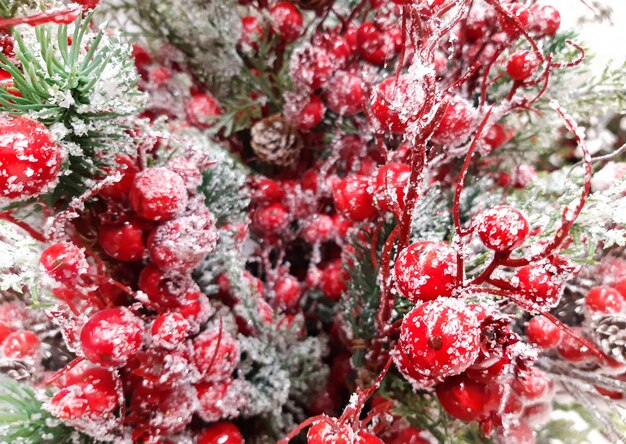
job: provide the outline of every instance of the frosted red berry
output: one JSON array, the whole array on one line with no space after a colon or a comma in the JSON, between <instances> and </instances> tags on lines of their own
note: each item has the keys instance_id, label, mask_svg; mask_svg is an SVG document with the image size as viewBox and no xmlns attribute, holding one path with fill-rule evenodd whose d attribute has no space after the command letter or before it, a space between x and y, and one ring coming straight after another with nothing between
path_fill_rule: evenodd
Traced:
<instances>
[{"instance_id":1,"label":"frosted red berry","mask_svg":"<svg viewBox=\"0 0 626 444\"><path fill-rule=\"evenodd\" d=\"M142 217L149 220L158 221L166 221L181 213L187 204L188 199L186 187L182 177L166 168L160 167L147 169L137 174L130 189L130 202L133 209Z\"/></svg>"},{"instance_id":2,"label":"frosted red berry","mask_svg":"<svg viewBox=\"0 0 626 444\"><path fill-rule=\"evenodd\" d=\"M535 73L539 65L537 58L533 52L529 51L520 51L511 55L507 62L506 68L507 72L512 79L518 81L525 81Z\"/></svg>"},{"instance_id":3,"label":"frosted red berry","mask_svg":"<svg viewBox=\"0 0 626 444\"><path fill-rule=\"evenodd\" d=\"M80 335L80 341L85 357L94 363L106 367L121 367L138 351L142 344L142 334L143 328L141 320L131 313L127 308L112 308L100 311L89 318L82 328Z\"/></svg>"},{"instance_id":4,"label":"frosted red berry","mask_svg":"<svg viewBox=\"0 0 626 444\"><path fill-rule=\"evenodd\" d=\"M562 290L562 286L548 264L530 264L519 269L516 274L519 290L528 303L538 311L544 311L552 307L558 303Z\"/></svg>"},{"instance_id":5,"label":"frosted red berry","mask_svg":"<svg viewBox=\"0 0 626 444\"><path fill-rule=\"evenodd\" d=\"M592 287L585 297L585 307L592 312L608 314L613 314L621 312L624 306L624 300L618 291L610 287Z\"/></svg>"},{"instance_id":6,"label":"frosted red berry","mask_svg":"<svg viewBox=\"0 0 626 444\"><path fill-rule=\"evenodd\" d=\"M530 20L530 31L540 37L547 36L554 36L560 28L561 22L561 17L559 11L551 5L545 5L535 4L530 7L531 22Z\"/></svg>"},{"instance_id":7,"label":"frosted red berry","mask_svg":"<svg viewBox=\"0 0 626 444\"><path fill-rule=\"evenodd\" d=\"M186 338L189 332L190 326L182 314L178 313L168 313L158 316L154 321L150 331L152 342L158 346L167 349L173 349L183 342Z\"/></svg>"},{"instance_id":8,"label":"frosted red berry","mask_svg":"<svg viewBox=\"0 0 626 444\"><path fill-rule=\"evenodd\" d=\"M42 269L45 273L57 282L66 284L72 283L83 273L87 271L87 264L83 250L71 243L67 242L59 242L51 245L42 251L39 262Z\"/></svg>"},{"instance_id":9,"label":"frosted red berry","mask_svg":"<svg viewBox=\"0 0 626 444\"><path fill-rule=\"evenodd\" d=\"M6 338L7 337L13 332L13 330L8 324L4 322L0 322L0 344L2 344Z\"/></svg>"},{"instance_id":10,"label":"frosted red berry","mask_svg":"<svg viewBox=\"0 0 626 444\"><path fill-rule=\"evenodd\" d=\"M367 219L376 214L376 209L374 206L372 192L370 188L370 181L368 177L357 175L353 175L347 177L337 184L333 191L334 202L337 209L344 216L354 221L362 221Z\"/></svg>"},{"instance_id":11,"label":"frosted red berry","mask_svg":"<svg viewBox=\"0 0 626 444\"><path fill-rule=\"evenodd\" d=\"M109 224L101 226L98 236L98 241L103 250L110 256L115 259L124 262L129 262L141 260L143 258L145 249L145 232L146 224L138 219L131 219L119 225L118 224L110 225Z\"/></svg>"},{"instance_id":12,"label":"frosted red berry","mask_svg":"<svg viewBox=\"0 0 626 444\"><path fill-rule=\"evenodd\" d=\"M243 444L243 437L236 425L231 422L223 421L209 425L198 437L197 444Z\"/></svg>"},{"instance_id":13,"label":"frosted red berry","mask_svg":"<svg viewBox=\"0 0 626 444\"><path fill-rule=\"evenodd\" d=\"M357 35L357 41L359 53L364 60L375 65L383 65L392 58L395 53L395 45L393 40L390 35L383 30L379 29L373 22L365 22L358 28Z\"/></svg>"},{"instance_id":14,"label":"frosted red berry","mask_svg":"<svg viewBox=\"0 0 626 444\"><path fill-rule=\"evenodd\" d=\"M448 98L445 111L434 132L431 139L434 143L449 146L454 146L459 145L466 141L472 131L474 120L474 110L471 104L461 97L454 96Z\"/></svg>"},{"instance_id":15,"label":"frosted red berry","mask_svg":"<svg viewBox=\"0 0 626 444\"><path fill-rule=\"evenodd\" d=\"M431 300L441 297L447 297L451 296L456 286L457 273L456 268L456 255L453 249L444 243L427 241L418 241L401 251L395 262L394 271L396 286L402 295L413 302Z\"/></svg>"},{"instance_id":16,"label":"frosted red berry","mask_svg":"<svg viewBox=\"0 0 626 444\"><path fill-rule=\"evenodd\" d=\"M388 78L374 87L370 99L370 109L373 116L382 130L394 133L403 133L406 129L409 119L419 114L423 104L423 90L417 80L409 78L407 75L401 75L397 81L395 76Z\"/></svg>"},{"instance_id":17,"label":"frosted red berry","mask_svg":"<svg viewBox=\"0 0 626 444\"><path fill-rule=\"evenodd\" d=\"M363 91L364 87L363 82L360 77L356 74L344 71L340 71L335 73L326 86L324 92L325 103L331 111L339 115L352 115L360 112L363 108Z\"/></svg>"},{"instance_id":18,"label":"frosted red berry","mask_svg":"<svg viewBox=\"0 0 626 444\"><path fill-rule=\"evenodd\" d=\"M53 140L49 132L43 124L24 116L12 117L5 115L0 115L0 198L11 199L20 199L37 195L48 190L55 181L61 169L62 163L62 150Z\"/></svg>"},{"instance_id":19,"label":"frosted red berry","mask_svg":"<svg viewBox=\"0 0 626 444\"><path fill-rule=\"evenodd\" d=\"M224 415L227 407L224 400L230 397L230 390L232 386L232 379L225 379L220 381L204 382L197 384L196 387L199 404L197 413L204 421L213 422L221 419Z\"/></svg>"},{"instance_id":20,"label":"frosted red berry","mask_svg":"<svg viewBox=\"0 0 626 444\"><path fill-rule=\"evenodd\" d=\"M210 330L205 331L193 340L193 351L194 349L193 361L197 368L203 376L203 380L219 380L230 376L237 366L240 357L239 346L236 340L226 331L215 328Z\"/></svg>"},{"instance_id":21,"label":"frosted red berry","mask_svg":"<svg viewBox=\"0 0 626 444\"><path fill-rule=\"evenodd\" d=\"M210 253L215 249L218 236L215 218L207 211L170 220L156 227L149 236L147 243L148 249L152 262L161 269L166 271L173 270L180 272L188 272L192 270Z\"/></svg>"},{"instance_id":22,"label":"frosted red berry","mask_svg":"<svg viewBox=\"0 0 626 444\"><path fill-rule=\"evenodd\" d=\"M15 331L17 332L10 333L4 340L2 344L2 352L4 356L9 359L32 359L36 357L40 351L41 341L35 333L28 331Z\"/></svg>"},{"instance_id":23,"label":"frosted red berry","mask_svg":"<svg viewBox=\"0 0 626 444\"><path fill-rule=\"evenodd\" d=\"M336 260L323 269L319 278L319 286L325 297L334 301L338 301L343 293L346 289L346 282L348 278L347 273L346 273L340 260Z\"/></svg>"},{"instance_id":24,"label":"frosted red berry","mask_svg":"<svg viewBox=\"0 0 626 444\"><path fill-rule=\"evenodd\" d=\"M301 35L303 28L303 18L301 13L293 3L284 1L276 3L270 10L271 29L280 36L282 40L289 43L294 41Z\"/></svg>"},{"instance_id":25,"label":"frosted red berry","mask_svg":"<svg viewBox=\"0 0 626 444\"><path fill-rule=\"evenodd\" d=\"M525 400L537 401L543 397L548 393L550 386L550 382L548 378L544 373L537 369L532 368L528 371L514 377L511 385L514 391Z\"/></svg>"},{"instance_id":26,"label":"frosted red berry","mask_svg":"<svg viewBox=\"0 0 626 444\"><path fill-rule=\"evenodd\" d=\"M534 317L530 320L526 329L526 335L529 342L543 349L550 349L555 347L560 343L562 334L560 328L555 325L542 315Z\"/></svg>"},{"instance_id":27,"label":"frosted red berry","mask_svg":"<svg viewBox=\"0 0 626 444\"><path fill-rule=\"evenodd\" d=\"M522 245L529 235L530 227L526 217L518 210L505 204L491 209L484 211L477 216L475 224L478 235L485 246L490 249L499 252L512 250Z\"/></svg>"},{"instance_id":28,"label":"frosted red berry","mask_svg":"<svg viewBox=\"0 0 626 444\"><path fill-rule=\"evenodd\" d=\"M594 360L594 356L590 349L582 342L568 334L564 334L561 341L557 348L559 355L566 360L575 363L586 363ZM579 328L574 328L573 331L577 337L581 337L581 332Z\"/></svg>"},{"instance_id":29,"label":"frosted red berry","mask_svg":"<svg viewBox=\"0 0 626 444\"><path fill-rule=\"evenodd\" d=\"M209 128L215 124L216 119L221 113L221 109L217 100L211 95L203 93L199 93L192 96L185 106L185 108L187 119L191 125L203 129Z\"/></svg>"},{"instance_id":30,"label":"frosted red berry","mask_svg":"<svg viewBox=\"0 0 626 444\"><path fill-rule=\"evenodd\" d=\"M256 209L253 216L253 221L256 228L263 233L272 234L278 233L286 229L290 221L290 217L286 208L279 203L274 203L270 205Z\"/></svg>"},{"instance_id":31,"label":"frosted red berry","mask_svg":"<svg viewBox=\"0 0 626 444\"><path fill-rule=\"evenodd\" d=\"M299 305L301 294L300 282L293 276L289 274L286 274L279 277L276 281L274 287L274 291L273 306L278 309L291 309L295 308Z\"/></svg>"},{"instance_id":32,"label":"frosted red berry","mask_svg":"<svg viewBox=\"0 0 626 444\"><path fill-rule=\"evenodd\" d=\"M263 41L264 32L258 20L255 16L246 16L241 18L242 30L242 34L238 44L245 50L259 50L259 42Z\"/></svg>"},{"instance_id":33,"label":"frosted red berry","mask_svg":"<svg viewBox=\"0 0 626 444\"><path fill-rule=\"evenodd\" d=\"M153 434L157 436L170 434L184 429L192 420L196 404L196 392L193 386L182 384L171 387L162 386L154 387L141 384L135 387L131 397L130 410L135 412L135 417L141 418L141 432Z\"/></svg>"},{"instance_id":34,"label":"frosted red berry","mask_svg":"<svg viewBox=\"0 0 626 444\"><path fill-rule=\"evenodd\" d=\"M136 175L139 171L133 159L126 155L116 155L115 162L118 167L112 168L102 168L108 174L119 174L122 176L118 181L105 186L99 191L99 195L106 199L121 201L128 200L128 193Z\"/></svg>"},{"instance_id":35,"label":"frosted red berry","mask_svg":"<svg viewBox=\"0 0 626 444\"><path fill-rule=\"evenodd\" d=\"M395 350L394 359L399 369L405 376L418 383L428 385L433 382L440 381L450 376L459 374L468 368L478 356L480 339L480 331L478 322L474 314L461 302L455 299L437 299L437 300L425 302L412 309L403 319L398 344Z\"/></svg>"},{"instance_id":36,"label":"frosted red berry","mask_svg":"<svg viewBox=\"0 0 626 444\"><path fill-rule=\"evenodd\" d=\"M375 204L381 211L392 212L395 210L404 211L405 205L405 196L410 179L411 170L409 166L403 163L391 162L378 169L374 182L375 190L374 196L375 200Z\"/></svg>"},{"instance_id":37,"label":"frosted red berry","mask_svg":"<svg viewBox=\"0 0 626 444\"><path fill-rule=\"evenodd\" d=\"M306 102L301 106L299 110L291 115L291 119L296 126L302 130L308 131L320 124L324 116L325 108L323 101L319 96L314 94L307 98Z\"/></svg>"},{"instance_id":38,"label":"frosted red berry","mask_svg":"<svg viewBox=\"0 0 626 444\"><path fill-rule=\"evenodd\" d=\"M302 231L302 235L303 239L312 244L319 242L326 242L332 240L335 232L335 223L330 216L323 214L318 214L304 224Z\"/></svg>"},{"instance_id":39,"label":"frosted red berry","mask_svg":"<svg viewBox=\"0 0 626 444\"><path fill-rule=\"evenodd\" d=\"M519 28L525 29L528 28L530 21L530 13L527 7L520 3L510 3L502 5L509 15L506 16L498 14L498 19L501 29L509 35L514 35L521 32ZM516 17L514 19L510 17L510 16Z\"/></svg>"},{"instance_id":40,"label":"frosted red berry","mask_svg":"<svg viewBox=\"0 0 626 444\"><path fill-rule=\"evenodd\" d=\"M449 378L444 382L436 386L436 395L441 405L447 413L456 418L466 422L474 421L484 416L488 413L488 408L490 399L490 395L487 391L485 385L475 382L464 375L460 375Z\"/></svg>"}]
</instances>

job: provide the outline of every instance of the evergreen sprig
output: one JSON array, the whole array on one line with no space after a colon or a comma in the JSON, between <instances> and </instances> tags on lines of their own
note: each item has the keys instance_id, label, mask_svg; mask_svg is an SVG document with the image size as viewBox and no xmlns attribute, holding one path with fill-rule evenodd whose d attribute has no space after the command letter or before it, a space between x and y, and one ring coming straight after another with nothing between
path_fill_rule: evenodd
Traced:
<instances>
[{"instance_id":1,"label":"evergreen sprig","mask_svg":"<svg viewBox=\"0 0 626 444\"><path fill-rule=\"evenodd\" d=\"M84 18L80 17L71 25L47 24L34 27L20 26L13 29L12 34L15 41L15 54L20 63L14 63L0 53L0 68L11 75L14 89L0 88L0 110L12 114L29 114L48 126L69 153L58 185L46 198L50 205L63 197L73 197L81 194L88 189L87 181L101 174L103 166L110 165L115 153L127 149L131 138L126 134L127 127L121 117L138 114L143 103L142 96L136 88L137 77L129 46L113 35L109 35L102 29L96 33L92 32L91 14Z\"/></svg>"},{"instance_id":2,"label":"evergreen sprig","mask_svg":"<svg viewBox=\"0 0 626 444\"><path fill-rule=\"evenodd\" d=\"M81 444L89 444L97 442L67 426L43 409L43 403L36 396L33 390L27 386L16 382L8 378L0 378L0 442L14 444L72 443Z\"/></svg>"}]
</instances>

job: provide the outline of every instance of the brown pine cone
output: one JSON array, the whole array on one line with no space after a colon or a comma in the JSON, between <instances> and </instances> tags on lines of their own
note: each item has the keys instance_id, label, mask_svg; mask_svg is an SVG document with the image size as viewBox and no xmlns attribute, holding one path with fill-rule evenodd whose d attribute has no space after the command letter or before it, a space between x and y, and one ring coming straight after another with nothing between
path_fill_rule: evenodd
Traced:
<instances>
[{"instance_id":1,"label":"brown pine cone","mask_svg":"<svg viewBox=\"0 0 626 444\"><path fill-rule=\"evenodd\" d=\"M292 165L298 160L302 147L302 141L298 129L280 114L275 114L254 124L251 130L251 145L254 152L262 161L273 165L285 167Z\"/></svg>"},{"instance_id":2,"label":"brown pine cone","mask_svg":"<svg viewBox=\"0 0 626 444\"><path fill-rule=\"evenodd\" d=\"M622 363L626 363L626 316L619 314L612 314L603 316L593 321L591 327L593 338L606 355Z\"/></svg>"}]
</instances>

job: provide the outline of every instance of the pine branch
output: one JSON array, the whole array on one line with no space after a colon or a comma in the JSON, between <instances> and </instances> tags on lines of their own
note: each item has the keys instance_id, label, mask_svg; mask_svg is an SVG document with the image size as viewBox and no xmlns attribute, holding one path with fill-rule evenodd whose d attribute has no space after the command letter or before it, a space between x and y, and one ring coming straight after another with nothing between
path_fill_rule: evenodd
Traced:
<instances>
[{"instance_id":1,"label":"pine branch","mask_svg":"<svg viewBox=\"0 0 626 444\"><path fill-rule=\"evenodd\" d=\"M50 413L43 409L43 403L37 399L32 389L7 378L0 378L0 439L4 442L14 444L65 443L89 444L97 442L67 426L53 417Z\"/></svg>"},{"instance_id":2,"label":"pine branch","mask_svg":"<svg viewBox=\"0 0 626 444\"><path fill-rule=\"evenodd\" d=\"M49 127L68 153L59 185L45 197L50 206L61 198L81 195L88 187L87 181L103 173L101 167L110 165L115 153L127 150L131 140L127 133L123 117L137 114L141 108L143 100L136 86L137 76L131 54L130 46L113 34L105 33L103 29L94 34L91 30L92 24L90 15L84 18L79 18L71 25L46 24L34 27L24 26L14 28L12 34L15 40L15 51L19 64L14 63L0 53L0 68L11 74L15 91L19 91L19 97L14 96L12 89L0 88L0 109L10 114L29 114Z\"/></svg>"}]
</instances>

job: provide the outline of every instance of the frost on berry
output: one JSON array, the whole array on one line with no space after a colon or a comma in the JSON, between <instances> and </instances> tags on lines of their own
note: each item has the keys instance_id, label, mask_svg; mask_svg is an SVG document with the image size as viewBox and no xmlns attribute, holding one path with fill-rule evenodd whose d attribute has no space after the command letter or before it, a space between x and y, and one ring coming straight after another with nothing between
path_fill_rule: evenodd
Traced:
<instances>
[{"instance_id":1,"label":"frost on berry","mask_svg":"<svg viewBox=\"0 0 626 444\"><path fill-rule=\"evenodd\" d=\"M145 219L156 221L166 221L181 213L184 209L187 203L188 198L185 184L182 178L177 174L166 168L160 167L145 170L137 174L130 190L130 199L131 205L136 212Z\"/></svg>"},{"instance_id":2,"label":"frost on berry","mask_svg":"<svg viewBox=\"0 0 626 444\"><path fill-rule=\"evenodd\" d=\"M214 380L220 380L229 377L236 368L240 358L240 352L238 342L226 330L215 327L207 330L193 340L194 357L193 359L196 366L203 376L203 380L209 381Z\"/></svg>"},{"instance_id":3,"label":"frost on berry","mask_svg":"<svg viewBox=\"0 0 626 444\"><path fill-rule=\"evenodd\" d=\"M423 303L416 307L403 318L399 342L393 353L394 360L397 366L404 375L417 386L428 386L447 377L459 374L472 364L478 355L480 330L478 322L473 312L467 308L463 302L455 299L441 298Z\"/></svg>"}]
</instances>

